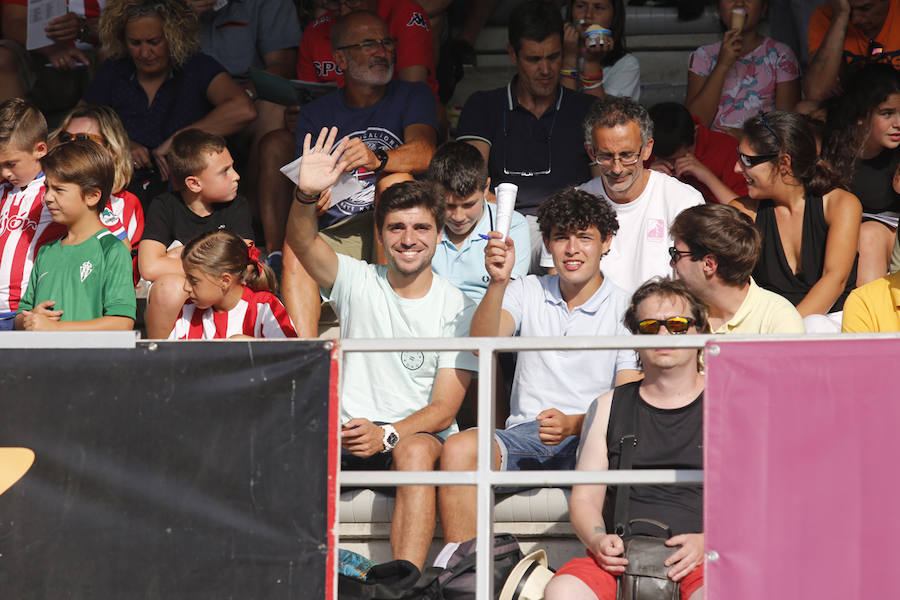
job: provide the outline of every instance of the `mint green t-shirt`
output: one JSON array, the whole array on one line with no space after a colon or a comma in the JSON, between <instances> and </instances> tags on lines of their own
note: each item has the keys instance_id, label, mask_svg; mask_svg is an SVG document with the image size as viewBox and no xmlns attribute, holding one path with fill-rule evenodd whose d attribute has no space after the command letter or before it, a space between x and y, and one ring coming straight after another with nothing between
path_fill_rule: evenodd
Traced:
<instances>
[{"instance_id":1,"label":"mint green t-shirt","mask_svg":"<svg viewBox=\"0 0 900 600\"><path fill-rule=\"evenodd\" d=\"M136 303L132 274L132 263L130 254L124 244L104 228L86 241L75 245L63 245L60 239L43 246L38 252L26 292L20 302L19 310L31 310L39 303L50 300L57 302L50 310L63 310L60 321L85 321L107 316L120 316L135 319Z\"/></svg>"}]
</instances>

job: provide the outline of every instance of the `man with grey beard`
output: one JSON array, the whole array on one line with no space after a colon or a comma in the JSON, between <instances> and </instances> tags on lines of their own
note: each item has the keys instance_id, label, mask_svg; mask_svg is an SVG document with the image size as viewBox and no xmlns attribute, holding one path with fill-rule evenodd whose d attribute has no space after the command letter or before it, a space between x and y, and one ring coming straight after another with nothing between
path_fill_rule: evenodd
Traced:
<instances>
[{"instance_id":1,"label":"man with grey beard","mask_svg":"<svg viewBox=\"0 0 900 600\"><path fill-rule=\"evenodd\" d=\"M319 205L319 226L327 238L336 237L343 240L347 228L357 230L361 220L366 220L365 231L372 233L371 209L374 202L374 184L377 177L390 173L425 173L434 151L437 137L436 100L425 84L392 79L397 41L391 37L386 23L373 12L359 11L342 16L336 22L332 31L331 44L335 62L344 74L345 87L305 105L298 115L296 131L299 149L306 134L317 135L322 127L337 127L340 137L352 138L345 151L347 162L346 172L354 174L361 184L361 189L345 197L333 198L330 190L323 195ZM358 258L369 259L366 252L350 251ZM371 249L371 236L365 245Z\"/></svg>"}]
</instances>

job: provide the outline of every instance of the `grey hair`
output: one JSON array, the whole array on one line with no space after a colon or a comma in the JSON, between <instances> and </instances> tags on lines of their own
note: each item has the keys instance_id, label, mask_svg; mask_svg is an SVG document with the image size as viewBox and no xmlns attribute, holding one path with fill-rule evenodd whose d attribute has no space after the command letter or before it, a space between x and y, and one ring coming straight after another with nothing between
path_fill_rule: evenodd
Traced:
<instances>
[{"instance_id":1,"label":"grey hair","mask_svg":"<svg viewBox=\"0 0 900 600\"><path fill-rule=\"evenodd\" d=\"M596 127L612 127L634 121L638 125L641 134L642 144L646 145L653 136L653 122L647 110L641 105L630 98L608 95L598 99L592 104L584 121L584 128L585 142L589 147L593 147L593 132Z\"/></svg>"}]
</instances>

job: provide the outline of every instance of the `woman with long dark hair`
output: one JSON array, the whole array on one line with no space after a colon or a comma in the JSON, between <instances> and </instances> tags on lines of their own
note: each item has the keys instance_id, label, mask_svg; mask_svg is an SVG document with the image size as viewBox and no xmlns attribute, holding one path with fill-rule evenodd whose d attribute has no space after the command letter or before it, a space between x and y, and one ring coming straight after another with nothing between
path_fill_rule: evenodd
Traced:
<instances>
[{"instance_id":1,"label":"woman with long dark hair","mask_svg":"<svg viewBox=\"0 0 900 600\"><path fill-rule=\"evenodd\" d=\"M762 287L780 294L792 302L803 317L808 331L840 331L840 310L846 297L855 286L858 238L862 209L857 197L840 187L840 179L830 165L818 156L816 140L812 126L805 117L786 111L774 111L760 114L745 121L738 149L739 159L736 167L744 176L748 185L748 198L733 200L732 204L753 219L762 237L762 253L753 273L754 280Z\"/></svg>"},{"instance_id":2,"label":"woman with long dark hair","mask_svg":"<svg viewBox=\"0 0 900 600\"><path fill-rule=\"evenodd\" d=\"M859 264L856 284L861 286L886 274L900 214L900 195L893 190L892 179L900 164L900 75L890 64L866 64L842 80L844 92L829 103L823 136L822 155L833 165L840 176L842 185L858 197L863 207L863 218L859 239Z\"/></svg>"}]
</instances>

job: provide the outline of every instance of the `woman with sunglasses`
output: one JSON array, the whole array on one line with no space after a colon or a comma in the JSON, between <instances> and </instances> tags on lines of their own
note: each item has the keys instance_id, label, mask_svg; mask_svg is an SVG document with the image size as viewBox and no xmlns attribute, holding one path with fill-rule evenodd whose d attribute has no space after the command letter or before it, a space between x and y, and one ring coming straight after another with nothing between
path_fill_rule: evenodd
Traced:
<instances>
[{"instance_id":1,"label":"woman with sunglasses","mask_svg":"<svg viewBox=\"0 0 900 600\"><path fill-rule=\"evenodd\" d=\"M104 147L110 155L115 169L115 175L111 195L106 209L101 215L101 221L117 237L127 242L130 248L136 248L144 229L144 214L139 199L125 188L131 179L133 172L129 138L117 114L110 107L85 104L78 106L65 116L59 126L50 136L51 147L74 140L88 139L97 143Z\"/></svg>"},{"instance_id":2,"label":"woman with sunglasses","mask_svg":"<svg viewBox=\"0 0 900 600\"><path fill-rule=\"evenodd\" d=\"M780 294L792 302L803 317L807 332L840 332L840 314L845 298L855 286L856 274L857 246L862 210L858 198L839 187L841 181L829 164L818 156L816 140L811 123L805 117L785 111L773 111L750 118L744 123L743 134L738 147L739 158L736 168L747 180L749 197L735 200L730 203L753 219L762 237L762 253L752 275L759 286Z\"/></svg>"},{"instance_id":3,"label":"woman with sunglasses","mask_svg":"<svg viewBox=\"0 0 900 600\"><path fill-rule=\"evenodd\" d=\"M110 57L99 68L85 95L85 102L112 107L120 117L129 135L131 157L136 171L135 179L143 190L148 180L157 193L164 190L170 173L166 159L174 134L189 127L224 136L238 132L257 116L250 98L215 59L199 52L199 27L196 15L184 0L109 0L100 18L99 33L104 49ZM153 199L137 193L145 204Z\"/></svg>"},{"instance_id":4,"label":"woman with sunglasses","mask_svg":"<svg viewBox=\"0 0 900 600\"><path fill-rule=\"evenodd\" d=\"M893 190L892 179L900 164L900 74L888 64L867 64L841 80L844 92L830 101L823 135L822 154L835 168L842 178L842 185L858 197L863 207L863 222L860 229L859 246L859 265L856 284L860 286L886 275L900 215L900 195Z\"/></svg>"}]
</instances>

